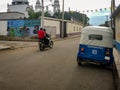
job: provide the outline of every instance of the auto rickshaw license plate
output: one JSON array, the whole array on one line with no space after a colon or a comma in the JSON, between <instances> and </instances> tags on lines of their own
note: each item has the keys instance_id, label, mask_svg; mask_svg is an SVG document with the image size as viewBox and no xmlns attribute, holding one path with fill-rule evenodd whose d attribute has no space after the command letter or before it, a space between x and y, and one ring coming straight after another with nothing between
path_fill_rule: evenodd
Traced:
<instances>
[{"instance_id":1,"label":"auto rickshaw license plate","mask_svg":"<svg viewBox=\"0 0 120 90\"><path fill-rule=\"evenodd\" d=\"M92 54L97 54L97 50L92 50Z\"/></svg>"}]
</instances>

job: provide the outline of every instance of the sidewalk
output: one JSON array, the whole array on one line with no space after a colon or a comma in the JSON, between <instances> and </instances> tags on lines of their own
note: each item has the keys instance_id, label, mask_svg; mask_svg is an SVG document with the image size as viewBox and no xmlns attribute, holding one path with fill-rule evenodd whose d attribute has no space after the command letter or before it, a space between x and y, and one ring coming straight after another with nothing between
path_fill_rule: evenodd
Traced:
<instances>
[{"instance_id":1,"label":"sidewalk","mask_svg":"<svg viewBox=\"0 0 120 90\"><path fill-rule=\"evenodd\" d=\"M115 66L115 71L114 69L115 73L115 79L117 86L117 90L120 90L120 52L116 50L118 49L114 48L113 52L114 54Z\"/></svg>"},{"instance_id":2,"label":"sidewalk","mask_svg":"<svg viewBox=\"0 0 120 90\"><path fill-rule=\"evenodd\" d=\"M28 47L37 46L37 42L31 42L17 41L0 41L0 50L14 49Z\"/></svg>"},{"instance_id":3,"label":"sidewalk","mask_svg":"<svg viewBox=\"0 0 120 90\"><path fill-rule=\"evenodd\" d=\"M1 41L0 39L0 50L14 49L19 48L29 47L33 47L38 45L37 41ZM57 41L68 39L73 38L79 37L79 35L73 35L75 36L70 36L66 38L62 38L52 39L54 42Z\"/></svg>"}]
</instances>

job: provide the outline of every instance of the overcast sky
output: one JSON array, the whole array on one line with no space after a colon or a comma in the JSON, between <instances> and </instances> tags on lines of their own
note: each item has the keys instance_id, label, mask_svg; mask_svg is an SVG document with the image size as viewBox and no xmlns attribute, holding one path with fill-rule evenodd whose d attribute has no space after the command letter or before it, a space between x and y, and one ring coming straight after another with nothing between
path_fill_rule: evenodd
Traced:
<instances>
[{"instance_id":1,"label":"overcast sky","mask_svg":"<svg viewBox=\"0 0 120 90\"><path fill-rule=\"evenodd\" d=\"M111 4L111 0L65 0L65 9L67 12L69 7L71 8L69 9L76 11L76 10L79 11L88 10L92 10L104 8L109 8ZM0 5L0 12L5 12L7 9L7 3L11 4L12 0L1 0ZM29 0L31 6L32 4L34 6L37 0ZM120 0L116 0L116 5L118 6L120 4ZM51 3L48 1L50 0L43 0L46 1L45 4ZM63 0L60 0L60 4L63 4L62 3ZM61 5L61 9L62 7L62 5Z\"/></svg>"}]
</instances>

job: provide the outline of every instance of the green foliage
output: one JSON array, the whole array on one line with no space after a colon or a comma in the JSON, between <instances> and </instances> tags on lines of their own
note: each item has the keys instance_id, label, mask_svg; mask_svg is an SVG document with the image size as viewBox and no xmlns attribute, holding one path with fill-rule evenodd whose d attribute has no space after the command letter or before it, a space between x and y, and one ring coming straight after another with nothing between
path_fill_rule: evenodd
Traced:
<instances>
[{"instance_id":1,"label":"green foliage","mask_svg":"<svg viewBox=\"0 0 120 90\"><path fill-rule=\"evenodd\" d=\"M46 12L44 13L45 17L51 17L50 13L48 12Z\"/></svg>"},{"instance_id":2,"label":"green foliage","mask_svg":"<svg viewBox=\"0 0 120 90\"><path fill-rule=\"evenodd\" d=\"M67 20L71 20L79 22L81 22L85 25L86 25L90 24L88 23L89 19L86 14L83 14L76 11L71 11L67 12L68 11L64 12L64 19ZM33 12L35 11L31 9L31 10L28 11L29 17L29 19L39 19L40 18L42 13L40 12ZM59 11L59 12L54 13L52 17L49 12L45 12L44 15L46 17L50 17L60 19L62 19L62 12Z\"/></svg>"},{"instance_id":3,"label":"green foliage","mask_svg":"<svg viewBox=\"0 0 120 90\"><path fill-rule=\"evenodd\" d=\"M41 17L42 13L43 12L34 12L34 10L29 10L28 13L29 16L28 19L39 19ZM46 17L51 17L51 16L49 12L45 12L44 15Z\"/></svg>"},{"instance_id":4,"label":"green foliage","mask_svg":"<svg viewBox=\"0 0 120 90\"><path fill-rule=\"evenodd\" d=\"M62 13L61 12L57 12L53 14L55 15L51 16L54 18L61 19L62 17Z\"/></svg>"},{"instance_id":5,"label":"green foliage","mask_svg":"<svg viewBox=\"0 0 120 90\"><path fill-rule=\"evenodd\" d=\"M64 12L64 19L67 20L71 20L79 22L81 22L85 25L89 25L88 24L89 19L86 14L84 14L74 11L73 12L69 11L70 12ZM62 12L56 12L55 14L54 12L53 18L63 19L62 18Z\"/></svg>"},{"instance_id":6,"label":"green foliage","mask_svg":"<svg viewBox=\"0 0 120 90\"><path fill-rule=\"evenodd\" d=\"M28 19L39 19L41 15L41 12L33 12L35 11L31 9L31 10L28 11L28 15L29 15Z\"/></svg>"}]
</instances>

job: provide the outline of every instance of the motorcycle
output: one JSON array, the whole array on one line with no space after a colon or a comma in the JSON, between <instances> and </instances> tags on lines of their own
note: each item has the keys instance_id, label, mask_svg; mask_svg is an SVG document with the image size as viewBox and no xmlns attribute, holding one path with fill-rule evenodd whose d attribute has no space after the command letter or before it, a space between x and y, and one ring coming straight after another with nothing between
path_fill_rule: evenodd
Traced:
<instances>
[{"instance_id":1,"label":"motorcycle","mask_svg":"<svg viewBox=\"0 0 120 90\"><path fill-rule=\"evenodd\" d=\"M53 48L53 40L52 42L51 38L46 38L46 40L44 39L45 40L41 39L39 42L39 50L42 51L46 48L49 48L47 47L52 48ZM48 40L48 42L45 41Z\"/></svg>"}]
</instances>

